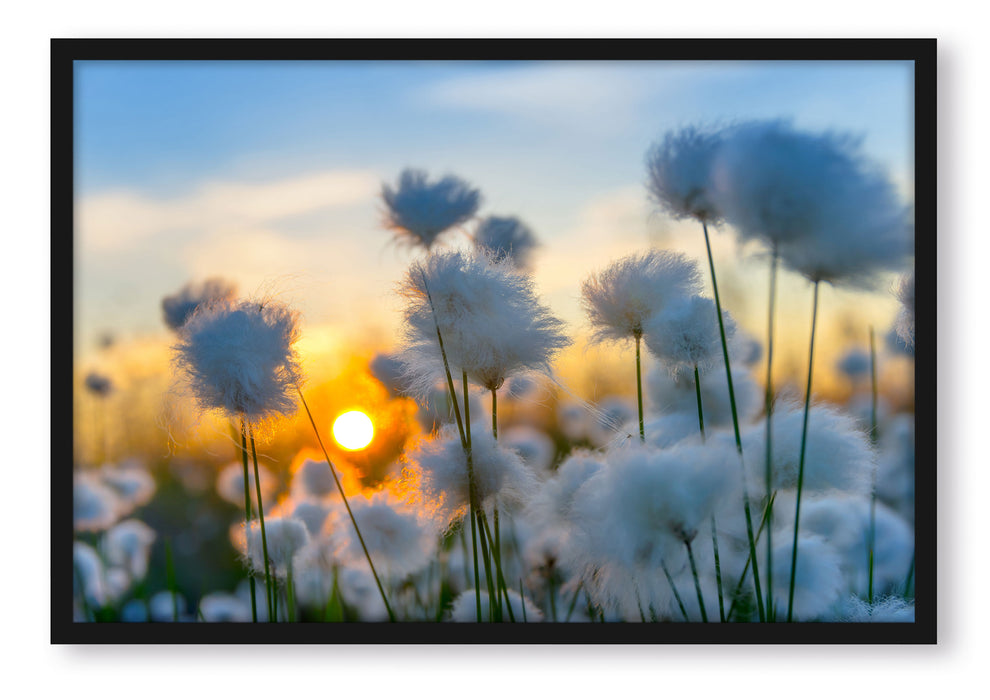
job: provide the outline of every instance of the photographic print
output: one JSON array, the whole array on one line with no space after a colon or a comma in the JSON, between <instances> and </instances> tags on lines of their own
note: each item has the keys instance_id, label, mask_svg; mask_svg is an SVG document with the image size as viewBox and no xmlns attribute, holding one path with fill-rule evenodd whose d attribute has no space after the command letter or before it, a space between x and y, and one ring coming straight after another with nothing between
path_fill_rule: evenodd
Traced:
<instances>
[{"instance_id":1,"label":"photographic print","mask_svg":"<svg viewBox=\"0 0 990 700\"><path fill-rule=\"evenodd\" d=\"M934 250L934 41L516 41L53 40L53 277L72 280L63 315L53 314L53 432L52 637L55 642L735 642L934 642Z\"/></svg>"}]
</instances>

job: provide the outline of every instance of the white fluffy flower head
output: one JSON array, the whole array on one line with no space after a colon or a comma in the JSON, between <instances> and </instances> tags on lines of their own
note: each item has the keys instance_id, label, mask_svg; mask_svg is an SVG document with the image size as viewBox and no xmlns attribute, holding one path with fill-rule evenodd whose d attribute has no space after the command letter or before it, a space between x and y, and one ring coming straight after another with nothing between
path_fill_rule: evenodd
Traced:
<instances>
[{"instance_id":1,"label":"white fluffy flower head","mask_svg":"<svg viewBox=\"0 0 990 700\"><path fill-rule=\"evenodd\" d=\"M668 371L675 376L682 372L692 372L696 366L703 372L723 359L720 332L716 307L712 300L699 296L679 298L670 303L659 313L647 321L643 330L643 336L648 349L664 363ZM728 341L735 333L735 324L728 312L723 312L723 323Z\"/></svg>"},{"instance_id":2,"label":"white fluffy flower head","mask_svg":"<svg viewBox=\"0 0 990 700\"><path fill-rule=\"evenodd\" d=\"M668 132L663 139L652 147L647 157L650 194L663 210L676 219L693 218L704 222L717 223L721 215L712 194L712 166L721 142L721 132L695 127L688 127L677 131Z\"/></svg>"},{"instance_id":3,"label":"white fluffy flower head","mask_svg":"<svg viewBox=\"0 0 990 700\"><path fill-rule=\"evenodd\" d=\"M174 346L176 367L187 376L196 399L204 410L217 409L255 421L293 413L296 408L295 389L303 377L293 345L299 337L298 314L283 304L272 301L242 301L217 303L208 307L200 307L184 325L179 342Z\"/></svg>"},{"instance_id":4,"label":"white fluffy flower head","mask_svg":"<svg viewBox=\"0 0 990 700\"><path fill-rule=\"evenodd\" d=\"M427 511L442 530L469 510L470 498L466 455L456 431L447 427L437 439L422 443L410 456L404 474L417 493ZM505 510L511 510L527 501L538 483L536 477L515 452L496 443L488 426L477 424L472 428L472 466L477 493L481 507L488 508L495 504Z\"/></svg>"},{"instance_id":5,"label":"white fluffy flower head","mask_svg":"<svg viewBox=\"0 0 990 700\"><path fill-rule=\"evenodd\" d=\"M400 175L398 185L395 189L383 183L381 195L387 209L385 225L395 233L396 240L411 245L419 245L429 250L444 231L469 221L476 213L481 201L480 192L458 177L449 175L435 182L430 182L425 171L405 168Z\"/></svg>"},{"instance_id":6,"label":"white fluffy flower head","mask_svg":"<svg viewBox=\"0 0 990 700\"><path fill-rule=\"evenodd\" d=\"M595 332L593 337L595 341L616 340L641 336L647 321L669 304L677 300L700 292L700 274L695 263L681 253L654 249L645 253L631 255L617 260L600 272L591 276L582 283L583 303Z\"/></svg>"},{"instance_id":7,"label":"white fluffy flower head","mask_svg":"<svg viewBox=\"0 0 990 700\"><path fill-rule=\"evenodd\" d=\"M783 263L811 280L870 287L876 272L899 269L909 253L913 234L909 208L903 204L891 180L860 153L858 140L846 134L802 132L780 120L744 123L728 130L713 170L719 208L743 239L759 239L778 251Z\"/></svg>"},{"instance_id":8,"label":"white fluffy flower head","mask_svg":"<svg viewBox=\"0 0 990 700\"><path fill-rule=\"evenodd\" d=\"M424 396L445 376L437 332L439 327L450 368L456 377L463 369L473 381L490 390L499 388L509 375L527 370L550 371L550 362L557 352L571 342L563 332L564 326L536 296L531 278L518 271L509 261L493 262L483 255L447 251L435 253L411 266L401 291L408 301L405 311L405 332L407 345L403 353L411 393Z\"/></svg>"}]
</instances>

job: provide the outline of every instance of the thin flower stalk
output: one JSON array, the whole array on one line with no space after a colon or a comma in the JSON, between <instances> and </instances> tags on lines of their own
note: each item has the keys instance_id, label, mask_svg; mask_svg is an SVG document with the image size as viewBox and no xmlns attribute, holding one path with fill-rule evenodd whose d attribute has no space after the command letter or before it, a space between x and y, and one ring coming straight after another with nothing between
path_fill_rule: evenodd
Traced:
<instances>
[{"instance_id":1,"label":"thin flower stalk","mask_svg":"<svg viewBox=\"0 0 990 700\"><path fill-rule=\"evenodd\" d=\"M266 586L268 593L270 620L273 622L277 621L277 602L276 597L277 591L276 584L270 573L268 549L261 489L256 447L252 428L248 422L247 428L251 446L258 506L259 521L261 530Z\"/></svg>"},{"instance_id":2,"label":"thin flower stalk","mask_svg":"<svg viewBox=\"0 0 990 700\"><path fill-rule=\"evenodd\" d=\"M771 258L768 309L767 354L766 392L765 401L766 422L765 433L765 502L769 503L772 485L772 416L774 401L772 374L777 273L779 258L776 244L774 244ZM774 621L773 579L772 548L772 508L767 513L767 534L766 543L767 558L766 575L768 620Z\"/></svg>"},{"instance_id":3,"label":"thin flower stalk","mask_svg":"<svg viewBox=\"0 0 990 700\"><path fill-rule=\"evenodd\" d=\"M808 423L812 386L814 350L820 284L817 280L814 284L812 321L807 384L803 420L801 445L800 449L795 514L791 569L789 585L787 622L791 622L793 618L793 606L796 578L796 573L798 550L798 535L800 527L800 511L803 487Z\"/></svg>"},{"instance_id":4,"label":"thin flower stalk","mask_svg":"<svg viewBox=\"0 0 990 700\"><path fill-rule=\"evenodd\" d=\"M685 606L674 581L665 563L661 561L661 568L670 587L677 603L680 611L685 621L689 621L689 616Z\"/></svg>"},{"instance_id":5,"label":"thin flower stalk","mask_svg":"<svg viewBox=\"0 0 990 700\"><path fill-rule=\"evenodd\" d=\"M252 520L251 515L250 481L248 467L248 456L246 440L246 435L242 418L241 429L241 447L243 466L243 480L245 504L245 528L248 528ZM255 584L253 575L248 576L252 613L252 622L258 623Z\"/></svg>"},{"instance_id":6,"label":"thin flower stalk","mask_svg":"<svg viewBox=\"0 0 990 700\"><path fill-rule=\"evenodd\" d=\"M725 622L725 618L724 601L716 521L713 513L710 518L710 526L712 533L712 540L719 608L720 622ZM699 428L701 435L702 441L706 442L706 436L704 424L703 404L700 386L700 374L698 366L695 364L694 371L697 404L698 406Z\"/></svg>"},{"instance_id":7,"label":"thin flower stalk","mask_svg":"<svg viewBox=\"0 0 990 700\"><path fill-rule=\"evenodd\" d=\"M877 466L874 465L871 476L869 532L868 536L869 568L869 603L873 605L873 574L876 531L877 472ZM876 354L874 329L871 325L869 329L870 347L871 399L871 420L870 437L871 445L876 449L878 438L877 412L878 400L878 387L876 365Z\"/></svg>"},{"instance_id":8,"label":"thin flower stalk","mask_svg":"<svg viewBox=\"0 0 990 700\"><path fill-rule=\"evenodd\" d=\"M741 467L743 471L742 477L743 501L754 584L760 622L765 621L766 617L762 595L753 531L748 488L746 484L745 469L738 415L732 379L730 363L714 264L707 224L702 220L707 253L712 280L716 312L718 316L720 335L726 372L732 419L737 450Z\"/></svg>"},{"instance_id":9,"label":"thin flower stalk","mask_svg":"<svg viewBox=\"0 0 990 700\"><path fill-rule=\"evenodd\" d=\"M697 567L692 548L689 540L684 540L685 547L686 547L694 581L695 588L698 599L702 622L708 623L707 615L702 592Z\"/></svg>"},{"instance_id":10,"label":"thin flower stalk","mask_svg":"<svg viewBox=\"0 0 990 700\"><path fill-rule=\"evenodd\" d=\"M639 431L641 443L645 443L645 428L641 364L641 348L642 332L635 333L636 349L636 365L637 387L638 414L639 422Z\"/></svg>"},{"instance_id":11,"label":"thin flower stalk","mask_svg":"<svg viewBox=\"0 0 990 700\"><path fill-rule=\"evenodd\" d=\"M349 517L357 535L363 551L367 560L391 622L395 622L396 618L388 600L360 530L351 510L350 506L335 469L323 442L310 409L299 387L297 387L297 391L328 465Z\"/></svg>"}]
</instances>

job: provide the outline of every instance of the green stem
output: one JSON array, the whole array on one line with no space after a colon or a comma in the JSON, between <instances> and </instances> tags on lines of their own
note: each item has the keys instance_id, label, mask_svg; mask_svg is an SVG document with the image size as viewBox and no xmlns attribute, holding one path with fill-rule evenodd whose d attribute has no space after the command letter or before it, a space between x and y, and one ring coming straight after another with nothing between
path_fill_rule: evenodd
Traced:
<instances>
[{"instance_id":1,"label":"green stem","mask_svg":"<svg viewBox=\"0 0 990 700\"><path fill-rule=\"evenodd\" d=\"M681 613L685 621L689 621L689 617L685 606L679 594L678 590L670 573L663 561L661 561L661 568L672 591Z\"/></svg>"},{"instance_id":2,"label":"green stem","mask_svg":"<svg viewBox=\"0 0 990 700\"><path fill-rule=\"evenodd\" d=\"M641 339L642 333L638 331L634 334L636 343L636 369L639 430L641 443L645 443L645 432L644 411L641 370Z\"/></svg>"},{"instance_id":3,"label":"green stem","mask_svg":"<svg viewBox=\"0 0 990 700\"><path fill-rule=\"evenodd\" d=\"M511 621L515 622L514 614L509 603L507 586L504 577L499 554L495 544L495 540L492 535L491 528L488 523L486 514L482 511L480 521L482 525L483 533L487 540L491 551L496 553L495 560L496 587L501 592L500 601L503 597Z\"/></svg>"},{"instance_id":4,"label":"green stem","mask_svg":"<svg viewBox=\"0 0 990 700\"><path fill-rule=\"evenodd\" d=\"M493 437L497 442L498 436L497 409L497 389L491 389L492 399L492 429Z\"/></svg>"},{"instance_id":5,"label":"green stem","mask_svg":"<svg viewBox=\"0 0 990 700\"><path fill-rule=\"evenodd\" d=\"M574 593L564 622L569 622L575 609L576 605L583 583L583 581L579 581Z\"/></svg>"},{"instance_id":6,"label":"green stem","mask_svg":"<svg viewBox=\"0 0 990 700\"><path fill-rule=\"evenodd\" d=\"M913 553L908 573L906 579L902 597L907 599L910 591L912 582L914 577L915 567L915 556Z\"/></svg>"},{"instance_id":7,"label":"green stem","mask_svg":"<svg viewBox=\"0 0 990 700\"><path fill-rule=\"evenodd\" d=\"M241 440L243 471L243 478L245 501L245 542L247 543L250 532L251 516L250 477L249 478L248 458L246 438L246 433L243 416L241 422ZM248 578L251 598L252 618L254 623L258 623L255 584L255 578L250 572Z\"/></svg>"},{"instance_id":8,"label":"green stem","mask_svg":"<svg viewBox=\"0 0 990 700\"><path fill-rule=\"evenodd\" d=\"M754 584L760 622L766 619L754 539L749 495L746 480L745 468L737 408L736 404L726 337L714 264L706 222L702 220L708 260L711 274L725 367L732 419L736 444L742 475L743 501Z\"/></svg>"},{"instance_id":9,"label":"green stem","mask_svg":"<svg viewBox=\"0 0 990 700\"><path fill-rule=\"evenodd\" d=\"M793 618L793 603L795 587L798 550L798 539L800 524L800 510L803 486L808 424L812 386L815 335L817 319L819 291L820 284L817 280L814 285L812 323L808 370L800 451L796 499L791 569L789 585L787 622L791 622Z\"/></svg>"},{"instance_id":10,"label":"green stem","mask_svg":"<svg viewBox=\"0 0 990 700\"><path fill-rule=\"evenodd\" d=\"M772 367L773 359L777 272L779 255L776 243L773 248L770 270L770 277L768 311L767 360L766 392L765 397L766 424L765 431L765 500L769 502L772 486L772 418L774 399L772 376ZM766 578L768 620L775 621L773 590L772 524L773 516L772 509L767 512L767 528L766 549L767 555Z\"/></svg>"},{"instance_id":11,"label":"green stem","mask_svg":"<svg viewBox=\"0 0 990 700\"><path fill-rule=\"evenodd\" d=\"M734 611L735 605L744 583L752 560L751 555L748 555L742 572L733 591L732 602L726 616L726 620L730 620ZM775 500L776 492L773 492L769 501L764 510L758 530L756 534L756 540L758 541L767 523L768 517L767 515L771 508Z\"/></svg>"},{"instance_id":12,"label":"green stem","mask_svg":"<svg viewBox=\"0 0 990 700\"><path fill-rule=\"evenodd\" d=\"M699 427L703 443L706 440L706 436L704 423L702 398L700 386L700 376L698 367L695 364L694 371L694 375L696 391L696 396L698 412Z\"/></svg>"},{"instance_id":13,"label":"green stem","mask_svg":"<svg viewBox=\"0 0 990 700\"><path fill-rule=\"evenodd\" d=\"M876 354L874 329L871 325L869 329L871 366L871 424L870 437L872 446L876 449L878 440L878 422L877 418L878 396L878 387L876 365ZM869 558L870 604L872 604L872 590L876 528L877 475L877 465L874 464L872 469L868 545Z\"/></svg>"},{"instance_id":14,"label":"green stem","mask_svg":"<svg viewBox=\"0 0 990 700\"><path fill-rule=\"evenodd\" d=\"M695 560L691 546L690 541L686 540L684 542L686 547L694 581L697 596L702 619L702 622L708 622L707 614L705 606L701 587Z\"/></svg>"},{"instance_id":15,"label":"green stem","mask_svg":"<svg viewBox=\"0 0 990 700\"><path fill-rule=\"evenodd\" d=\"M321 449L324 455L351 522L354 527L363 551L365 555L391 622L395 623L396 619L379 578L357 523L350 508L348 500L340 482L333 464L326 449L316 425L315 421L301 390L297 385L296 387Z\"/></svg>"},{"instance_id":16,"label":"green stem","mask_svg":"<svg viewBox=\"0 0 990 700\"><path fill-rule=\"evenodd\" d=\"M716 523L714 514L712 514L710 519L712 535L712 540L719 607L720 622L725 622L725 616L723 590ZM704 425L702 396L700 386L700 374L697 365L694 366L694 374L696 390L696 398L698 407L699 427L703 443L706 441L706 437Z\"/></svg>"},{"instance_id":17,"label":"green stem","mask_svg":"<svg viewBox=\"0 0 990 700\"><path fill-rule=\"evenodd\" d=\"M247 422L247 428L250 441L255 479L255 483L258 505L257 504L262 540L266 588L269 589L270 621L277 622L277 602L275 598L277 594L277 585L270 574L269 559L263 504L258 461L253 430L249 422Z\"/></svg>"},{"instance_id":18,"label":"green stem","mask_svg":"<svg viewBox=\"0 0 990 700\"><path fill-rule=\"evenodd\" d=\"M714 559L719 608L719 616L722 623L726 622L726 617L724 605L723 587L717 533L717 527L714 513L711 517L710 525L712 532L712 536Z\"/></svg>"},{"instance_id":19,"label":"green stem","mask_svg":"<svg viewBox=\"0 0 990 700\"><path fill-rule=\"evenodd\" d=\"M483 533L480 516L480 510L473 470L473 455L470 422L470 407L467 376L466 371L462 371L462 385L464 416L464 447L466 458L469 486L469 503L471 510L474 555L476 608L479 622L481 621L480 586L480 576L477 555L478 542L479 538L477 530L482 529L480 540L482 559L485 571L486 582L489 598L489 606L488 617L491 622L494 606L488 550Z\"/></svg>"},{"instance_id":20,"label":"green stem","mask_svg":"<svg viewBox=\"0 0 990 700\"><path fill-rule=\"evenodd\" d=\"M286 603L287 616L289 622L295 622L295 604L294 585L292 563L290 559L287 568L286 591L287 596Z\"/></svg>"},{"instance_id":21,"label":"green stem","mask_svg":"<svg viewBox=\"0 0 990 700\"><path fill-rule=\"evenodd\" d=\"M177 589L173 559L170 542L167 537L164 542L166 562L166 574L168 590L171 594L172 604L173 622L178 622L179 616L177 594Z\"/></svg>"}]
</instances>

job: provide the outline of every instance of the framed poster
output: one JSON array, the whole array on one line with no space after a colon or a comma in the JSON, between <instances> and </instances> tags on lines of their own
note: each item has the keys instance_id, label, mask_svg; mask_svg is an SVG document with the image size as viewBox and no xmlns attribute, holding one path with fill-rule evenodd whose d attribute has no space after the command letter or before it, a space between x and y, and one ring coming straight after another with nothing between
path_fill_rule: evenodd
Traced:
<instances>
[{"instance_id":1,"label":"framed poster","mask_svg":"<svg viewBox=\"0 0 990 700\"><path fill-rule=\"evenodd\" d=\"M587 643L933 643L935 639L935 40L56 40L52 41L53 279L73 281L54 290L52 423L73 426L71 441L52 436L52 642Z\"/></svg>"}]
</instances>

